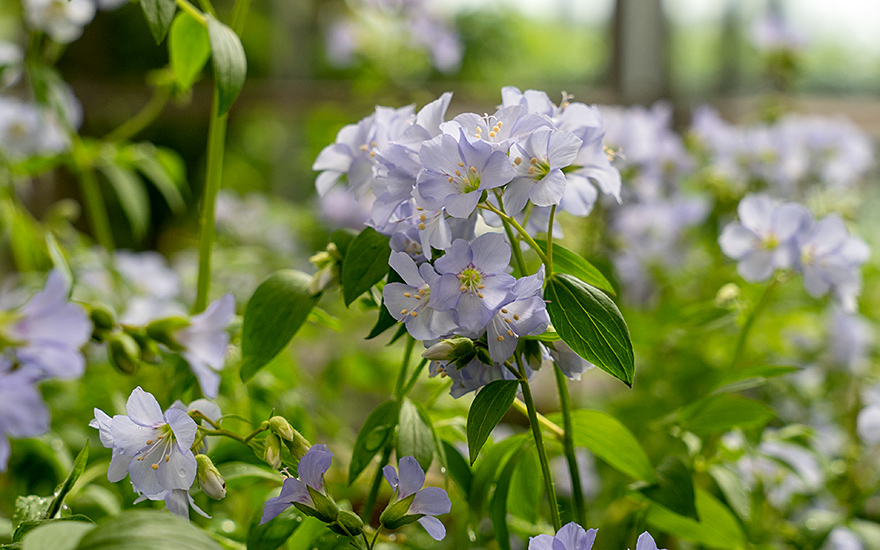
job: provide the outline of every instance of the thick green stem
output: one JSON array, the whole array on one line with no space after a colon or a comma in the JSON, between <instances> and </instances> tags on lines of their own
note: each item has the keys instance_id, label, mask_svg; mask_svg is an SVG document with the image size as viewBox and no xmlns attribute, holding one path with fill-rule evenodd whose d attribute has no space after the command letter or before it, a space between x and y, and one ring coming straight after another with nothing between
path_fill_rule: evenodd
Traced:
<instances>
[{"instance_id":1,"label":"thick green stem","mask_svg":"<svg viewBox=\"0 0 880 550\"><path fill-rule=\"evenodd\" d=\"M745 350L749 335L757 319L769 303L773 292L783 280L782 276L777 275L770 284L765 287L763 292L760 297L758 302L749 314L741 331L729 366L729 370L736 369Z\"/></svg>"},{"instance_id":2,"label":"thick green stem","mask_svg":"<svg viewBox=\"0 0 880 550\"><path fill-rule=\"evenodd\" d=\"M530 425L536 445L541 466L545 488L550 506L551 516L551 522L557 532L561 527L561 523L556 496L546 451L534 401L528 381L525 368L520 354L516 352L515 357L519 371L524 400L528 410Z\"/></svg>"},{"instance_id":3,"label":"thick green stem","mask_svg":"<svg viewBox=\"0 0 880 550\"><path fill-rule=\"evenodd\" d=\"M157 86L149 102L136 114L105 136L104 140L113 142L126 141L138 134L145 128L151 124L162 112L170 97L170 91L168 87L164 86Z\"/></svg>"},{"instance_id":4,"label":"thick green stem","mask_svg":"<svg viewBox=\"0 0 880 550\"><path fill-rule=\"evenodd\" d=\"M90 222L96 238L100 245L109 251L114 250L115 245L112 231L104 200L94 171L91 166L78 167L78 179Z\"/></svg>"},{"instance_id":5,"label":"thick green stem","mask_svg":"<svg viewBox=\"0 0 880 550\"><path fill-rule=\"evenodd\" d=\"M586 506L581 483L581 479L573 442L573 432L571 414L571 401L566 378L559 367L553 367L559 392L562 412L564 429L563 442L564 451L568 464L572 485L572 490L575 512L575 521L582 526L587 526L587 519Z\"/></svg>"},{"instance_id":6,"label":"thick green stem","mask_svg":"<svg viewBox=\"0 0 880 550\"><path fill-rule=\"evenodd\" d=\"M201 205L197 294L192 313L201 313L207 306L211 275L211 258L215 234L215 212L216 198L222 183L222 169L227 121L227 114L220 115L218 111L219 103L219 92L215 82L212 106L212 115L209 125L206 178L204 192Z\"/></svg>"}]
</instances>

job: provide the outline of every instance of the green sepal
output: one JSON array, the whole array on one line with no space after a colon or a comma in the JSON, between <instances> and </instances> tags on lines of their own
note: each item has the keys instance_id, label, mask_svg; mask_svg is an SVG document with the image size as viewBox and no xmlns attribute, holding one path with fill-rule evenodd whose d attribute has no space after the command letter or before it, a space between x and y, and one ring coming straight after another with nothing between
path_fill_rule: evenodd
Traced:
<instances>
[{"instance_id":1,"label":"green sepal","mask_svg":"<svg viewBox=\"0 0 880 550\"><path fill-rule=\"evenodd\" d=\"M307 485L306 487L309 494L315 504L315 517L327 523L335 522L340 512L336 504L333 499Z\"/></svg>"},{"instance_id":2,"label":"green sepal","mask_svg":"<svg viewBox=\"0 0 880 550\"><path fill-rule=\"evenodd\" d=\"M415 497L415 493L405 498L388 505L380 516L380 522L382 526L389 530L393 530L418 520L425 514L408 514L410 508Z\"/></svg>"}]
</instances>

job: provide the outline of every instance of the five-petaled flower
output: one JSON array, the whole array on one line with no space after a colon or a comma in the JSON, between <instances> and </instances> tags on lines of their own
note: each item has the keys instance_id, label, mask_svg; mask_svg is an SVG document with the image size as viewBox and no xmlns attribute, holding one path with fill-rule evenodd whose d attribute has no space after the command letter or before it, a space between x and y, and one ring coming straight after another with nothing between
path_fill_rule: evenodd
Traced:
<instances>
[{"instance_id":1,"label":"five-petaled flower","mask_svg":"<svg viewBox=\"0 0 880 550\"><path fill-rule=\"evenodd\" d=\"M436 540L442 540L446 534L445 526L434 516L441 514L449 513L451 509L451 502L447 494L443 489L435 487L422 488L425 481L425 473L415 458L410 455L400 458L399 465L400 469L399 474L392 465L386 465L383 470L384 476L395 492L390 503L380 517L383 526L392 530L412 522L417 521L425 528L430 536Z\"/></svg>"}]
</instances>

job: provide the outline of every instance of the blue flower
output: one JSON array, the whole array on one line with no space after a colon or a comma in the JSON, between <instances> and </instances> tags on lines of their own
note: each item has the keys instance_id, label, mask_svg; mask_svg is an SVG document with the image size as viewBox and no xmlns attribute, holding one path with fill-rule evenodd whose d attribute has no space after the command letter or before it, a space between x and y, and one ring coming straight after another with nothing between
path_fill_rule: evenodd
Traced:
<instances>
[{"instance_id":1,"label":"blue flower","mask_svg":"<svg viewBox=\"0 0 880 550\"><path fill-rule=\"evenodd\" d=\"M432 292L441 278L431 265L426 262L417 267L412 258L403 252L392 252L389 261L390 266L403 278L404 283L388 283L383 289L383 300L390 313L396 320L404 323L411 336L419 340L432 340L450 333L457 327L453 311L446 306L442 312L436 309L436 299Z\"/></svg>"},{"instance_id":2,"label":"blue flower","mask_svg":"<svg viewBox=\"0 0 880 550\"><path fill-rule=\"evenodd\" d=\"M269 499L266 503L262 514L261 525L276 517L289 506L297 504L304 506L313 511L318 507L313 498L313 494L327 496L324 486L323 476L330 467L333 455L326 445L320 444L311 447L298 463L297 467L299 479L291 477L284 480L279 496Z\"/></svg>"},{"instance_id":3,"label":"blue flower","mask_svg":"<svg viewBox=\"0 0 880 550\"><path fill-rule=\"evenodd\" d=\"M77 378L83 374L85 367L85 360L79 348L88 342L92 332L92 325L84 308L68 300L70 287L61 272L53 270L49 275L44 289L33 296L31 300L12 314L13 322L4 328L0 325L0 341L10 342L7 352L20 369L27 372L35 379L53 377L66 379Z\"/></svg>"},{"instance_id":4,"label":"blue flower","mask_svg":"<svg viewBox=\"0 0 880 550\"><path fill-rule=\"evenodd\" d=\"M642 533L639 537L637 541L636 550L658 550L657 545L652 536L646 531Z\"/></svg>"},{"instance_id":5,"label":"blue flower","mask_svg":"<svg viewBox=\"0 0 880 550\"><path fill-rule=\"evenodd\" d=\"M180 354L187 362L198 380L203 394L211 398L216 398L219 390L220 376L218 371L223 369L229 342L229 336L226 330L235 312L235 300L231 294L227 294L211 304L203 313L194 316L189 320L189 325L176 331L172 337L183 349Z\"/></svg>"},{"instance_id":6,"label":"blue flower","mask_svg":"<svg viewBox=\"0 0 880 550\"><path fill-rule=\"evenodd\" d=\"M117 415L111 418L101 410L95 409L95 418L88 425L99 430L102 444L113 451L107 478L112 482L120 481L129 475L135 491L152 499L174 489L189 490L195 479L197 468L196 460L191 449L197 430L196 422L185 412L172 406L163 413L155 397L137 386L129 398L126 407L127 415Z\"/></svg>"},{"instance_id":7,"label":"blue flower","mask_svg":"<svg viewBox=\"0 0 880 550\"><path fill-rule=\"evenodd\" d=\"M433 299L437 310L454 309L458 315L459 325L464 331L474 334L481 333L503 303L509 303L515 279L504 271L509 265L511 250L504 236L497 233L485 233L470 243L462 239L456 239L443 257L434 263L441 276L436 285L432 285Z\"/></svg>"},{"instance_id":8,"label":"blue flower","mask_svg":"<svg viewBox=\"0 0 880 550\"><path fill-rule=\"evenodd\" d=\"M425 473L415 458L411 456L404 456L399 461L399 474L392 465L386 465L383 469L384 476L395 493L384 513L382 521L388 528L393 529L413 521L418 521L435 540L442 540L446 534L446 530L442 523L434 516L441 514L449 513L451 509L451 502L447 494L443 489L435 487L422 488L425 481ZM399 510L394 506L403 502L405 509ZM390 511L394 511L394 517L385 516ZM408 508L404 505L409 501ZM410 518L406 516L419 516Z\"/></svg>"},{"instance_id":9,"label":"blue flower","mask_svg":"<svg viewBox=\"0 0 880 550\"><path fill-rule=\"evenodd\" d=\"M511 294L513 299L499 308L488 324L487 333L489 353L492 361L499 364L503 363L512 356L516 348L519 337L529 335L538 335L545 331L550 322L545 303L541 295L544 276L544 268L542 264L537 274L518 279L513 286Z\"/></svg>"},{"instance_id":10,"label":"blue flower","mask_svg":"<svg viewBox=\"0 0 880 550\"><path fill-rule=\"evenodd\" d=\"M515 144L511 147L510 156L512 160L516 176L505 189L504 202L507 213L514 214L523 209L529 201L538 206L552 206L560 203L566 187L566 178L561 169L571 165L575 160L582 142L578 137L567 131L542 128L532 133L520 143Z\"/></svg>"},{"instance_id":11,"label":"blue flower","mask_svg":"<svg viewBox=\"0 0 880 550\"><path fill-rule=\"evenodd\" d=\"M590 550L595 539L597 530L593 529L586 530L578 524L571 522L560 529L555 536L543 534L530 538L528 550ZM643 550L640 546L637 550Z\"/></svg>"},{"instance_id":12,"label":"blue flower","mask_svg":"<svg viewBox=\"0 0 880 550\"><path fill-rule=\"evenodd\" d=\"M33 379L25 372L21 371L9 372L10 364L0 356L0 472L5 472L10 454L9 436L16 437L30 437L39 435L46 432L49 427L49 412L39 392L35 387Z\"/></svg>"}]
</instances>

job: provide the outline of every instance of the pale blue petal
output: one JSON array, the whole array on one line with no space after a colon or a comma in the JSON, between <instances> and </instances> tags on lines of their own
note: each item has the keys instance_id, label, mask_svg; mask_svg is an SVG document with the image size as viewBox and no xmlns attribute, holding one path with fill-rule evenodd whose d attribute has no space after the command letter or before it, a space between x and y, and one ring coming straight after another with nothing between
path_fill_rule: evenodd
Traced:
<instances>
[{"instance_id":1,"label":"pale blue petal","mask_svg":"<svg viewBox=\"0 0 880 550\"><path fill-rule=\"evenodd\" d=\"M445 490L437 487L428 487L418 491L409 509L409 514L423 514L436 516L436 515L449 513L451 509L451 502Z\"/></svg>"},{"instance_id":2,"label":"pale blue petal","mask_svg":"<svg viewBox=\"0 0 880 550\"><path fill-rule=\"evenodd\" d=\"M433 539L439 541L446 537L446 530L443 524L436 518L430 516L426 516L419 519L418 521L426 530Z\"/></svg>"},{"instance_id":3,"label":"pale blue petal","mask_svg":"<svg viewBox=\"0 0 880 550\"><path fill-rule=\"evenodd\" d=\"M543 534L535 537L531 537L529 543L528 550L567 550L554 536Z\"/></svg>"},{"instance_id":4,"label":"pale blue petal","mask_svg":"<svg viewBox=\"0 0 880 550\"><path fill-rule=\"evenodd\" d=\"M747 229L737 222L730 222L724 229L719 238L719 244L721 249L726 256L734 259L738 259L742 257L759 246L759 239L751 230Z\"/></svg>"},{"instance_id":5,"label":"pale blue petal","mask_svg":"<svg viewBox=\"0 0 880 550\"><path fill-rule=\"evenodd\" d=\"M415 262L409 255L404 252L392 252L389 260L389 264L401 277L407 284L415 287L419 287L426 283L420 274Z\"/></svg>"},{"instance_id":6,"label":"pale blue petal","mask_svg":"<svg viewBox=\"0 0 880 550\"><path fill-rule=\"evenodd\" d=\"M458 274L470 266L473 260L472 247L468 242L462 239L456 239L443 257L439 258L435 263L435 267L440 274Z\"/></svg>"},{"instance_id":7,"label":"pale blue petal","mask_svg":"<svg viewBox=\"0 0 880 550\"><path fill-rule=\"evenodd\" d=\"M411 456L404 456L399 461L399 491L398 498L403 499L417 492L423 486L425 479L425 473L415 458Z\"/></svg>"},{"instance_id":8,"label":"pale blue petal","mask_svg":"<svg viewBox=\"0 0 880 550\"><path fill-rule=\"evenodd\" d=\"M526 177L516 177L505 188L503 197L505 210L509 215L514 215L523 210L528 202L529 198L535 183L533 179Z\"/></svg>"},{"instance_id":9,"label":"pale blue petal","mask_svg":"<svg viewBox=\"0 0 880 550\"><path fill-rule=\"evenodd\" d=\"M322 493L324 492L323 475L330 467L333 455L329 450L326 445L321 444L312 446L299 462L298 467L299 479L308 486Z\"/></svg>"},{"instance_id":10,"label":"pale blue petal","mask_svg":"<svg viewBox=\"0 0 880 550\"><path fill-rule=\"evenodd\" d=\"M398 478L396 469L391 465L386 465L383 469L383 473L386 480L389 484L393 490L396 490L399 484L399 480Z\"/></svg>"},{"instance_id":11,"label":"pale blue petal","mask_svg":"<svg viewBox=\"0 0 880 550\"><path fill-rule=\"evenodd\" d=\"M636 547L636 550L658 550L656 543L651 535L646 531L641 534L638 539Z\"/></svg>"},{"instance_id":12,"label":"pale blue petal","mask_svg":"<svg viewBox=\"0 0 880 550\"><path fill-rule=\"evenodd\" d=\"M134 422L142 426L157 426L165 423L164 415L155 397L138 386L132 392L127 402L126 409L129 418Z\"/></svg>"},{"instance_id":13,"label":"pale blue petal","mask_svg":"<svg viewBox=\"0 0 880 550\"><path fill-rule=\"evenodd\" d=\"M538 206L550 206L559 204L564 194L567 182L565 177L561 170L557 169L553 169L543 178L534 185L530 196L533 203Z\"/></svg>"},{"instance_id":14,"label":"pale blue petal","mask_svg":"<svg viewBox=\"0 0 880 550\"><path fill-rule=\"evenodd\" d=\"M165 414L167 422L170 426L179 445L184 449L189 449L194 442L197 430L197 426L194 420L190 417L188 413L177 409L169 409Z\"/></svg>"},{"instance_id":15,"label":"pale blue petal","mask_svg":"<svg viewBox=\"0 0 880 550\"><path fill-rule=\"evenodd\" d=\"M497 233L486 233L475 239L471 244L472 258L473 265L487 275L502 273L509 265L511 254L511 249L504 235Z\"/></svg>"}]
</instances>

